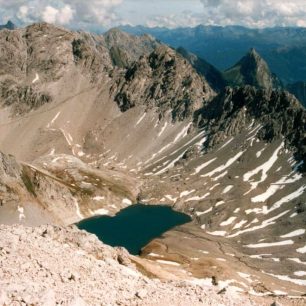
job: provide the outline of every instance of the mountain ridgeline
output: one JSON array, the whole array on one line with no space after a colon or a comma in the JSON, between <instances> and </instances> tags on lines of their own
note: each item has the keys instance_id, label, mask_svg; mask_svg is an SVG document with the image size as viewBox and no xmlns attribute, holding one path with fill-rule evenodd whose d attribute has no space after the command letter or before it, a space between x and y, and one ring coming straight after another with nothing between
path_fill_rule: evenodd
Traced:
<instances>
[{"instance_id":1,"label":"mountain ridgeline","mask_svg":"<svg viewBox=\"0 0 306 306\"><path fill-rule=\"evenodd\" d=\"M195 221L172 230L159 239L155 239L142 249L141 254L150 275L165 269L167 278L176 273L177 279L187 278L196 282L210 278L214 284L219 283L235 284L239 290L273 296L279 293L300 296L305 292L306 278L300 273L306 261L305 231L306 197L306 110L294 95L282 89L282 84L269 69L267 64L255 50L251 50L235 65L223 73L201 58L182 48L176 50L147 35L135 36L113 29L102 35L73 31L40 22L21 29L4 29L0 31L0 151L0 222L7 224L19 223L30 226L44 224L68 225L94 216L105 215L112 216L133 203L160 204L171 205L177 210L188 214ZM295 89L296 96L304 91Z\"/></svg>"},{"instance_id":2,"label":"mountain ridgeline","mask_svg":"<svg viewBox=\"0 0 306 306\"><path fill-rule=\"evenodd\" d=\"M128 26L120 27L125 31L137 35L147 33L152 35L161 41L176 48L182 47L202 58L206 59L210 63L222 71L226 70L246 54L251 48L255 48L267 62L271 69L280 79L285 84L289 84L301 81L305 81L306 55L306 28L282 27L259 29L252 29L239 26L206 26L200 25L193 28L179 28L175 29L159 28L149 28L140 26L134 27Z\"/></svg>"}]
</instances>

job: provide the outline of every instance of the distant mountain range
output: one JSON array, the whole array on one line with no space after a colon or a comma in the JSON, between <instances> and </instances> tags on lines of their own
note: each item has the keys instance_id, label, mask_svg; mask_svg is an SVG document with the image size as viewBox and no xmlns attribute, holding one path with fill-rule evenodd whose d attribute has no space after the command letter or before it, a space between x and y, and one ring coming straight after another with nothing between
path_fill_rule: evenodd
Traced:
<instances>
[{"instance_id":1,"label":"distant mountain range","mask_svg":"<svg viewBox=\"0 0 306 306\"><path fill-rule=\"evenodd\" d=\"M179 28L175 29L159 28L150 28L139 26L135 27L127 26L122 26L121 29L127 32L137 35L145 33L150 34L163 42L176 48L182 47L202 58L203 58L220 70L226 70L246 54L251 48L255 48L268 64L272 72L276 74L281 80L285 84L293 83L306 80L306 28L283 28L251 29L239 26L230 26L226 27L212 26L203 26L201 25L194 28Z\"/></svg>"}]
</instances>

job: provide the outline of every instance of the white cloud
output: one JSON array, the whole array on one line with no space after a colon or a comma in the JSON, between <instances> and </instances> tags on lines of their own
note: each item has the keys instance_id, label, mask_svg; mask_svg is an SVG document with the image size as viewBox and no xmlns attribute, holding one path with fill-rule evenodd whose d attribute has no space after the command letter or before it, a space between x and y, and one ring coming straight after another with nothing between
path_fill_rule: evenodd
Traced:
<instances>
[{"instance_id":1,"label":"white cloud","mask_svg":"<svg viewBox=\"0 0 306 306\"><path fill-rule=\"evenodd\" d=\"M282 26L295 26L300 24L300 20L306 19L306 0L289 0L285 1L275 0L240 0L236 1L230 0L219 0L215 1L211 0L201 0L204 8L204 12L202 15L202 23L207 23L223 25L232 24L238 24L253 27L263 27L279 25Z\"/></svg>"},{"instance_id":2,"label":"white cloud","mask_svg":"<svg viewBox=\"0 0 306 306\"><path fill-rule=\"evenodd\" d=\"M58 24L76 26L74 27L89 25L111 26L113 24L120 21L120 19L115 12L115 8L123 2L123 0L52 0L0 0L0 17L5 21L8 19L18 20L22 24L41 21Z\"/></svg>"},{"instance_id":3,"label":"white cloud","mask_svg":"<svg viewBox=\"0 0 306 306\"><path fill-rule=\"evenodd\" d=\"M43 10L42 17L43 21L50 23L57 24L66 25L64 24L69 24L73 18L74 11L73 10L69 5L65 5L63 8L59 9L53 8L55 7L49 6L45 7L44 12Z\"/></svg>"},{"instance_id":4,"label":"white cloud","mask_svg":"<svg viewBox=\"0 0 306 306\"><path fill-rule=\"evenodd\" d=\"M51 6L46 6L42 14L42 17L43 21L50 23L55 23L57 18L57 16L59 12L60 11L56 9Z\"/></svg>"},{"instance_id":5,"label":"white cloud","mask_svg":"<svg viewBox=\"0 0 306 306\"><path fill-rule=\"evenodd\" d=\"M29 10L27 6L23 5L21 6L20 7L18 13L18 17L22 19L27 17L28 13Z\"/></svg>"},{"instance_id":6,"label":"white cloud","mask_svg":"<svg viewBox=\"0 0 306 306\"><path fill-rule=\"evenodd\" d=\"M285 1L277 0L198 0L203 6L201 11L192 10L192 4L190 1L190 13L182 12L160 14L159 16L150 16L146 23L149 26L165 26L171 28L181 26L194 26L199 24L210 25L241 25L249 27L255 27L292 26L305 26L306 14L306 0L289 0ZM171 4L179 3L179 0L173 0Z\"/></svg>"},{"instance_id":7,"label":"white cloud","mask_svg":"<svg viewBox=\"0 0 306 306\"><path fill-rule=\"evenodd\" d=\"M139 23L151 26L165 26L169 27L188 26L195 26L199 24L212 25L232 25L237 24L252 27L287 26L305 26L306 21L306 0L183 0L0 0L0 23L11 19L21 24L25 24L40 21L46 21L76 28L105 28L117 25L124 22L135 25Z\"/></svg>"},{"instance_id":8,"label":"white cloud","mask_svg":"<svg viewBox=\"0 0 306 306\"><path fill-rule=\"evenodd\" d=\"M74 11L69 5L66 5L60 10L58 15L57 18L59 23L62 24L67 24L73 19Z\"/></svg>"},{"instance_id":9,"label":"white cloud","mask_svg":"<svg viewBox=\"0 0 306 306\"><path fill-rule=\"evenodd\" d=\"M189 12L185 12L182 14L172 14L165 16L155 16L153 17L147 21L146 25L150 27L160 27L175 28L179 26L182 27L193 27L198 25L199 24L199 20L193 13Z\"/></svg>"}]
</instances>

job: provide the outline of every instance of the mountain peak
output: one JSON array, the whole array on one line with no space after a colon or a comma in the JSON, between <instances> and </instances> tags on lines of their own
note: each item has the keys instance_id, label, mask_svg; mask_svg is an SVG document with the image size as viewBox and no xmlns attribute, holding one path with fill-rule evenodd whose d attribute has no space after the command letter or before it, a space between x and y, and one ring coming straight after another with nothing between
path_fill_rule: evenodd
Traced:
<instances>
[{"instance_id":1,"label":"mountain peak","mask_svg":"<svg viewBox=\"0 0 306 306\"><path fill-rule=\"evenodd\" d=\"M110 52L113 64L120 67L126 67L133 62L139 60L140 56L145 54L149 54L155 50L160 44L152 37L148 35L136 36L127 33L123 31L119 28L112 28L103 35L105 43Z\"/></svg>"},{"instance_id":2,"label":"mountain peak","mask_svg":"<svg viewBox=\"0 0 306 306\"><path fill-rule=\"evenodd\" d=\"M257 65L261 65L265 66L265 69L270 71L270 69L267 63L261 56L257 51L255 48L251 48L248 52L241 60L248 61L254 61Z\"/></svg>"},{"instance_id":3,"label":"mountain peak","mask_svg":"<svg viewBox=\"0 0 306 306\"><path fill-rule=\"evenodd\" d=\"M250 49L248 54L254 57L260 57L259 53L257 52L255 48L252 48Z\"/></svg>"},{"instance_id":4,"label":"mountain peak","mask_svg":"<svg viewBox=\"0 0 306 306\"><path fill-rule=\"evenodd\" d=\"M224 76L230 85L235 86L251 85L262 89L278 89L282 87L282 85L278 78L271 72L269 67L267 63L256 50L252 47L247 54L238 61L235 65L224 72Z\"/></svg>"},{"instance_id":5,"label":"mountain peak","mask_svg":"<svg viewBox=\"0 0 306 306\"><path fill-rule=\"evenodd\" d=\"M5 29L13 30L17 28L16 27L14 23L10 20L4 25L0 25L0 30Z\"/></svg>"},{"instance_id":6,"label":"mountain peak","mask_svg":"<svg viewBox=\"0 0 306 306\"><path fill-rule=\"evenodd\" d=\"M6 23L6 27L9 29L15 29L16 27L14 23L10 20Z\"/></svg>"}]
</instances>

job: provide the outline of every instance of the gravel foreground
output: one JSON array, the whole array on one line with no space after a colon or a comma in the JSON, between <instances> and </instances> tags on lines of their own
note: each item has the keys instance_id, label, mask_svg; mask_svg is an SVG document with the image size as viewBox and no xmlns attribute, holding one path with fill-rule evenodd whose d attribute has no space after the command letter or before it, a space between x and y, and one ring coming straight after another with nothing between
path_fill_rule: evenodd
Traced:
<instances>
[{"instance_id":1,"label":"gravel foreground","mask_svg":"<svg viewBox=\"0 0 306 306\"><path fill-rule=\"evenodd\" d=\"M182 281L171 281L163 282L157 279L149 279L136 270L127 251L122 248L113 248L104 244L98 240L96 236L80 230L73 226L65 228L50 226L43 226L32 228L19 225L10 226L0 225L0 305L86 305L204 305L214 305L218 306L227 305L264 305L261 303L255 302L251 296L239 294L230 288L221 294L218 290L213 287L195 285Z\"/></svg>"}]
</instances>

